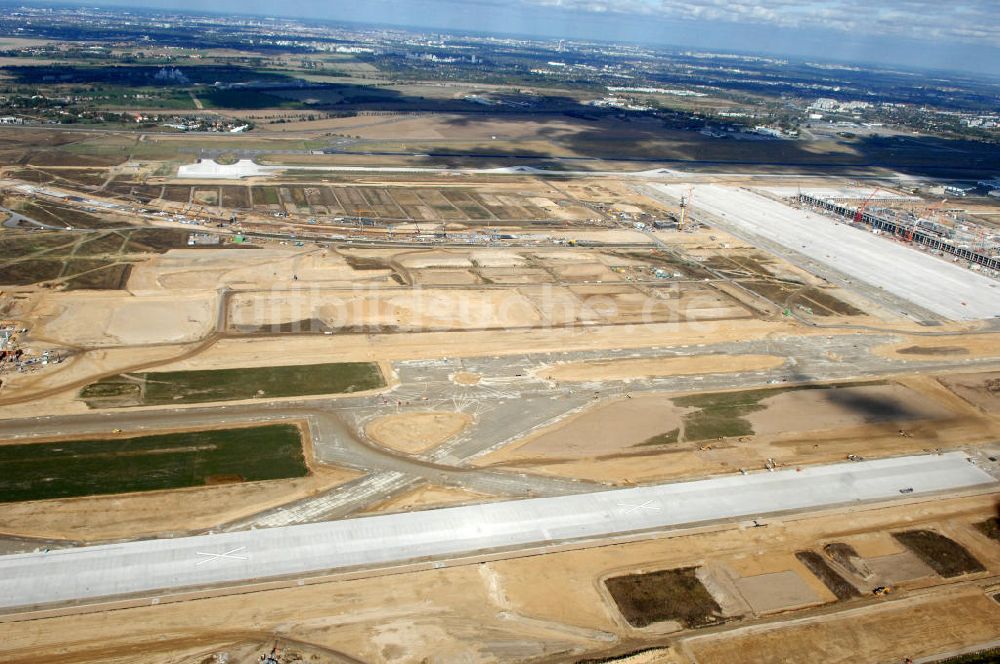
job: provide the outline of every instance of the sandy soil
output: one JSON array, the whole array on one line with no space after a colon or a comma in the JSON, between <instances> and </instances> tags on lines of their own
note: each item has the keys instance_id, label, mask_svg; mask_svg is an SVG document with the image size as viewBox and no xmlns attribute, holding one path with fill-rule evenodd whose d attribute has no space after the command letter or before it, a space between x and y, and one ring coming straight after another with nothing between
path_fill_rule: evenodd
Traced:
<instances>
[{"instance_id":1,"label":"sandy soil","mask_svg":"<svg viewBox=\"0 0 1000 664\"><path fill-rule=\"evenodd\" d=\"M735 556L726 560L726 571L737 579L737 585L741 579L752 579L789 572L798 577L798 583L785 578L789 590L797 588L803 599L809 599L802 604L813 603L822 603L835 601L836 597L794 556L794 552L776 554L772 552ZM755 602L767 607L765 611L772 610L781 604L777 596L769 595L767 587L751 582L748 588L752 588L751 596L743 595L755 610ZM793 601L786 606L796 606ZM790 595L798 594L792 591Z\"/></svg>"},{"instance_id":2,"label":"sandy soil","mask_svg":"<svg viewBox=\"0 0 1000 664\"><path fill-rule=\"evenodd\" d=\"M458 412L432 411L434 412L409 412L379 417L365 424L365 434L378 444L409 454L418 454L437 446L468 428L475 419L470 414Z\"/></svg>"},{"instance_id":3,"label":"sandy soil","mask_svg":"<svg viewBox=\"0 0 1000 664\"><path fill-rule=\"evenodd\" d=\"M481 283L480 279L468 270L441 270L427 269L418 271L415 276L415 283L422 285L472 285Z\"/></svg>"},{"instance_id":4,"label":"sandy soil","mask_svg":"<svg viewBox=\"0 0 1000 664\"><path fill-rule=\"evenodd\" d=\"M422 329L471 329L495 327L519 327L532 326L541 322L535 310L524 297L513 291L445 290L427 288L419 291L399 290L388 292L326 292L322 291L271 293L258 295L238 294L231 302L230 325L255 328L264 325L273 325L317 318L334 328L360 326L383 326Z\"/></svg>"},{"instance_id":5,"label":"sandy soil","mask_svg":"<svg viewBox=\"0 0 1000 664\"><path fill-rule=\"evenodd\" d=\"M669 323L642 325L600 326L570 329L560 328L454 332L420 332L382 335L348 334L336 336L336 356L340 361L393 360L410 360L449 357L470 357L524 353L528 349L534 352L636 348L659 345L717 343L774 335L828 335L827 331L804 330L789 323L747 320L722 322L705 321L697 324ZM170 370L225 367L240 364L244 366L271 366L276 353L302 364L329 361L333 351L330 337L318 335L278 338L224 339L195 359L171 365Z\"/></svg>"},{"instance_id":6,"label":"sandy soil","mask_svg":"<svg viewBox=\"0 0 1000 664\"><path fill-rule=\"evenodd\" d=\"M313 283L324 286L376 285L389 283L390 270L354 270L341 255L329 251L269 248L250 251L172 250L162 255L138 264L133 270L128 283L129 291L136 294L148 294L170 292L215 291L224 286L242 289L266 289L297 286L302 283Z\"/></svg>"},{"instance_id":7,"label":"sandy soil","mask_svg":"<svg viewBox=\"0 0 1000 664\"><path fill-rule=\"evenodd\" d=\"M881 422L906 422L912 420L933 420L953 416L953 412L932 400L902 385L890 384L816 390L799 390L782 393L759 402L767 409L746 416L757 436L768 436L786 433L852 427Z\"/></svg>"},{"instance_id":8,"label":"sandy soil","mask_svg":"<svg viewBox=\"0 0 1000 664\"><path fill-rule=\"evenodd\" d=\"M707 664L740 661L781 664L823 662L828 664L847 663L878 663L896 660L903 656L918 657L956 650L974 644L993 641L1000 630L1000 606L975 588L956 592L948 598L922 598L905 602L892 602L883 606L860 610L849 615L785 627L781 626L692 640L686 644L698 661Z\"/></svg>"},{"instance_id":9,"label":"sandy soil","mask_svg":"<svg viewBox=\"0 0 1000 664\"><path fill-rule=\"evenodd\" d=\"M683 440L683 409L675 407L667 395L643 395L599 404L474 461L474 465L517 469L562 477L573 477L622 485L733 473L742 468L761 468L769 457L782 466L838 462L853 454L874 458L942 448L991 445L1000 435L1000 422L965 404L929 377L906 378L907 385L900 384L786 392L760 402L768 408L746 416L755 429L755 435L731 439L649 446L639 445L650 438L680 428Z\"/></svg>"},{"instance_id":10,"label":"sandy soil","mask_svg":"<svg viewBox=\"0 0 1000 664\"><path fill-rule=\"evenodd\" d=\"M300 479L267 481L153 492L5 504L0 512L0 533L25 537L94 541L157 536L197 532L320 492L361 476L359 472L331 466L316 468L313 475Z\"/></svg>"},{"instance_id":11,"label":"sandy soil","mask_svg":"<svg viewBox=\"0 0 1000 664\"><path fill-rule=\"evenodd\" d=\"M423 485L374 505L364 511L374 513L411 511L438 507L459 505L487 501L495 498L474 491L453 487L433 485Z\"/></svg>"},{"instance_id":12,"label":"sandy soil","mask_svg":"<svg viewBox=\"0 0 1000 664\"><path fill-rule=\"evenodd\" d=\"M781 357L757 355L704 355L702 356L649 359L645 358L637 359L580 362L560 364L540 369L537 373L540 377L561 382L573 382L603 380L628 380L640 378L711 373L731 373L772 369L782 365L785 360Z\"/></svg>"},{"instance_id":13,"label":"sandy soil","mask_svg":"<svg viewBox=\"0 0 1000 664\"><path fill-rule=\"evenodd\" d=\"M825 600L814 591L801 575L791 570L787 570L740 578L735 582L740 592L756 614L760 615L821 604Z\"/></svg>"},{"instance_id":14,"label":"sandy soil","mask_svg":"<svg viewBox=\"0 0 1000 664\"><path fill-rule=\"evenodd\" d=\"M50 293L43 298L33 313L37 322L33 335L69 345L102 346L113 345L140 345L188 342L198 340L212 331L216 320L217 298L214 294L198 294L192 295L174 294L168 297L136 297L125 294L108 294L96 292Z\"/></svg>"},{"instance_id":15,"label":"sandy soil","mask_svg":"<svg viewBox=\"0 0 1000 664\"><path fill-rule=\"evenodd\" d=\"M465 385L467 386L476 385L481 381L482 377L480 374L469 372L456 372L451 378L453 382L459 385Z\"/></svg>"},{"instance_id":16,"label":"sandy soil","mask_svg":"<svg viewBox=\"0 0 1000 664\"><path fill-rule=\"evenodd\" d=\"M489 465L528 460L543 462L548 459L583 459L625 451L636 446L653 437L680 427L682 414L687 410L673 405L668 398L656 395L641 395L630 399L624 399L597 405L532 434L526 438L476 460L475 465Z\"/></svg>"},{"instance_id":17,"label":"sandy soil","mask_svg":"<svg viewBox=\"0 0 1000 664\"><path fill-rule=\"evenodd\" d=\"M991 372L987 373L965 374L956 374L939 377L942 384L968 403L990 414L1000 414L1000 372Z\"/></svg>"}]
</instances>

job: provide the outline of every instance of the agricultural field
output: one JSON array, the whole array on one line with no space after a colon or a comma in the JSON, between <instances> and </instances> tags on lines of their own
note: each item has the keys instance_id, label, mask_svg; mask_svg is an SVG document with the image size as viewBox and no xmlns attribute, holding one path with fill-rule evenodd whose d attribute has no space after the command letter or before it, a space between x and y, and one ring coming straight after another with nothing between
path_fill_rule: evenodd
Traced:
<instances>
[{"instance_id":1,"label":"agricultural field","mask_svg":"<svg viewBox=\"0 0 1000 664\"><path fill-rule=\"evenodd\" d=\"M81 390L80 397L92 408L146 405L184 404L262 398L270 399L287 397L360 392L385 387L385 381L378 366L372 363L331 363L329 364L131 374L111 378L89 385Z\"/></svg>"},{"instance_id":2,"label":"agricultural field","mask_svg":"<svg viewBox=\"0 0 1000 664\"><path fill-rule=\"evenodd\" d=\"M288 423L250 428L226 429L140 436L30 443L0 443L0 461L7 470L0 479L0 503L162 490L218 484L302 477L309 472L305 462L299 428Z\"/></svg>"}]
</instances>

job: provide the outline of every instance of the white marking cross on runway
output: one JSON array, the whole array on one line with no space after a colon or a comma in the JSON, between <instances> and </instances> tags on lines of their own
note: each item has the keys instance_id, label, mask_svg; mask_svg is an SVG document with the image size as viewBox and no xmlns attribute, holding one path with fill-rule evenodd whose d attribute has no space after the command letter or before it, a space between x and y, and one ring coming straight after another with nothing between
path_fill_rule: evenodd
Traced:
<instances>
[{"instance_id":1,"label":"white marking cross on runway","mask_svg":"<svg viewBox=\"0 0 1000 664\"><path fill-rule=\"evenodd\" d=\"M196 563L196 566L222 559L248 560L250 556L239 556L234 554L245 550L246 546L240 546L224 553L195 552L197 555L207 557Z\"/></svg>"},{"instance_id":2,"label":"white marking cross on runway","mask_svg":"<svg viewBox=\"0 0 1000 664\"><path fill-rule=\"evenodd\" d=\"M658 511L661 509L659 505L656 505L654 500L650 499L641 504L635 504L619 503L620 507L628 508L624 511L629 514L643 509L653 511Z\"/></svg>"}]
</instances>

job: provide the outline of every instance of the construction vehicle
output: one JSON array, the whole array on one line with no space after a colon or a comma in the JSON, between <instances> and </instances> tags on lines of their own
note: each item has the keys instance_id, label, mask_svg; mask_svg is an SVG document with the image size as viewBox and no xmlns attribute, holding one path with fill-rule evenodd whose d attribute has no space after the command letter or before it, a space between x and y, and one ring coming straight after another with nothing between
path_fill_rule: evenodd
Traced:
<instances>
[{"instance_id":1,"label":"construction vehicle","mask_svg":"<svg viewBox=\"0 0 1000 664\"><path fill-rule=\"evenodd\" d=\"M876 596L886 596L892 592L892 587L884 585L880 585L875 587L872 592Z\"/></svg>"}]
</instances>

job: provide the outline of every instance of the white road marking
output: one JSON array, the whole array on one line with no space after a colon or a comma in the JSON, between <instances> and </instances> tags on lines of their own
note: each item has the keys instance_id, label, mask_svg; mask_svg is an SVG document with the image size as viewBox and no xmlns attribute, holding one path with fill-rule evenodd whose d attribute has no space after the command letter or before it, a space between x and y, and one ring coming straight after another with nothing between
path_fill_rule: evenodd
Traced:
<instances>
[{"instance_id":1,"label":"white road marking","mask_svg":"<svg viewBox=\"0 0 1000 664\"><path fill-rule=\"evenodd\" d=\"M643 510L658 511L662 508L656 504L654 500L650 499L640 504L619 503L619 507L626 508L624 513L629 514Z\"/></svg>"},{"instance_id":2,"label":"white road marking","mask_svg":"<svg viewBox=\"0 0 1000 664\"><path fill-rule=\"evenodd\" d=\"M205 556L205 558L195 563L198 566L218 560L223 559L249 560L249 556L242 556L234 555L246 549L245 545L230 550L224 553L195 552L200 556Z\"/></svg>"}]
</instances>

